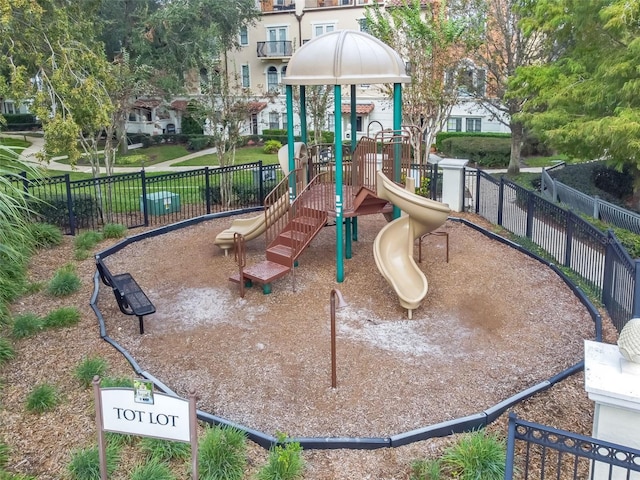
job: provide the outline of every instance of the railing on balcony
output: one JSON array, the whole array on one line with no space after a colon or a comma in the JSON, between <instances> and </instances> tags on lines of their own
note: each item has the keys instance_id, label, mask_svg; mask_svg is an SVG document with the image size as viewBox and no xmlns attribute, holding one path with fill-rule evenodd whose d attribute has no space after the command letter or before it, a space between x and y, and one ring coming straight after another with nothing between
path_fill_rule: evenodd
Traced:
<instances>
[{"instance_id":1,"label":"railing on balcony","mask_svg":"<svg viewBox=\"0 0 640 480\"><path fill-rule=\"evenodd\" d=\"M295 0L261 0L260 4L262 12L275 12L282 11L295 10Z\"/></svg>"},{"instance_id":2,"label":"railing on balcony","mask_svg":"<svg viewBox=\"0 0 640 480\"><path fill-rule=\"evenodd\" d=\"M265 41L263 42L257 42L257 54L258 58L289 57L292 55L292 41Z\"/></svg>"}]
</instances>

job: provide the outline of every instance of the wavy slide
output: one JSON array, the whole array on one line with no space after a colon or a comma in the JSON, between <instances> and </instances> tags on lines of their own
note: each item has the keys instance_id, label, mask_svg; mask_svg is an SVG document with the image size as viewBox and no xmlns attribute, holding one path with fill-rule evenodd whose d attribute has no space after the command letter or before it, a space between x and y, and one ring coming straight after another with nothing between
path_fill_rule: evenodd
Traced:
<instances>
[{"instance_id":1,"label":"wavy slide","mask_svg":"<svg viewBox=\"0 0 640 480\"><path fill-rule=\"evenodd\" d=\"M267 228L265 214L261 213L260 215L254 217L238 219L233 220L230 227L219 233L214 240L214 244L223 249L226 256L228 254L228 250L232 248L234 243L234 234L239 233L243 235L245 241L249 241L258 237L264 233ZM286 213L288 205L288 194L283 194L272 207L276 215L273 219L274 221L278 218ZM306 166L307 161L307 153L306 144L297 141L294 145L294 157ZM289 172L288 148L285 144L278 152L278 161L286 177Z\"/></svg>"},{"instance_id":2,"label":"wavy slide","mask_svg":"<svg viewBox=\"0 0 640 480\"><path fill-rule=\"evenodd\" d=\"M399 298L400 305L408 310L408 318L412 319L412 311L419 307L427 293L428 287L427 279L414 260L413 255L415 239L438 228L444 224L450 213L448 205L419 196L404 189L387 178L382 172L377 171L377 196L386 199L398 207L406 214L386 225L378 234L374 242L374 257L379 271L395 291Z\"/></svg>"}]
</instances>

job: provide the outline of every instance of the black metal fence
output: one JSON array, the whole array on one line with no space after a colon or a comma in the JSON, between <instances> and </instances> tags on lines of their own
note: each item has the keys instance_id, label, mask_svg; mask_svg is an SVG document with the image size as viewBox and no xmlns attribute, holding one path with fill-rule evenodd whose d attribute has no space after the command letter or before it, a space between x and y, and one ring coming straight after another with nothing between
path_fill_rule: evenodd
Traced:
<instances>
[{"instance_id":1,"label":"black metal fence","mask_svg":"<svg viewBox=\"0 0 640 480\"><path fill-rule=\"evenodd\" d=\"M38 220L57 225L67 234L73 235L83 230L98 230L108 223L118 223L131 228L146 226L159 226L207 214L261 206L266 195L282 176L278 165L265 165L261 162L220 168L205 168L189 171L164 174L150 174L144 171L82 180L71 180L69 174L49 178L29 179L25 173L21 180L13 179L13 183L21 181L23 190L29 194L30 205Z\"/></svg>"},{"instance_id":2,"label":"black metal fence","mask_svg":"<svg viewBox=\"0 0 640 480\"><path fill-rule=\"evenodd\" d=\"M613 443L521 420L511 413L509 417L509 426L505 480L520 479L560 479L564 480L593 479L607 479L638 478L630 472L640 472L640 451Z\"/></svg>"},{"instance_id":3,"label":"black metal fence","mask_svg":"<svg viewBox=\"0 0 640 480\"><path fill-rule=\"evenodd\" d=\"M498 179L480 170L471 169L466 172L465 184L470 203L470 209L491 222L504 228L517 236L528 239L546 252L558 266L570 269L581 279L583 288L590 290L601 299L619 332L629 320L640 313L640 282L636 281L640 274L639 261L631 258L612 232L603 233L577 215L502 177Z\"/></svg>"}]
</instances>

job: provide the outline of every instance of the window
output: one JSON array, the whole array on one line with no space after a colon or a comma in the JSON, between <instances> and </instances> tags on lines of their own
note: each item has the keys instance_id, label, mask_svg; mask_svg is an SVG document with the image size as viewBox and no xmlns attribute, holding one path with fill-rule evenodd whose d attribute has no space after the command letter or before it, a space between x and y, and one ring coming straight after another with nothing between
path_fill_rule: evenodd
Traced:
<instances>
[{"instance_id":1,"label":"window","mask_svg":"<svg viewBox=\"0 0 640 480\"><path fill-rule=\"evenodd\" d=\"M356 131L358 132L362 132L363 130L363 118L361 115L357 115L356 118Z\"/></svg>"},{"instance_id":2,"label":"window","mask_svg":"<svg viewBox=\"0 0 640 480\"><path fill-rule=\"evenodd\" d=\"M333 112L329 112L327 118L327 130L330 131L334 132L335 130L335 118Z\"/></svg>"},{"instance_id":3,"label":"window","mask_svg":"<svg viewBox=\"0 0 640 480\"><path fill-rule=\"evenodd\" d=\"M279 86L278 71L275 66L270 66L267 70L267 88L268 92L273 92L278 91Z\"/></svg>"},{"instance_id":4,"label":"window","mask_svg":"<svg viewBox=\"0 0 640 480\"><path fill-rule=\"evenodd\" d=\"M281 68L281 79L285 79L284 78L286 75L287 67L286 65Z\"/></svg>"},{"instance_id":5,"label":"window","mask_svg":"<svg viewBox=\"0 0 640 480\"><path fill-rule=\"evenodd\" d=\"M244 88L250 88L250 78L249 65L243 65L241 66L242 86Z\"/></svg>"},{"instance_id":6,"label":"window","mask_svg":"<svg viewBox=\"0 0 640 480\"><path fill-rule=\"evenodd\" d=\"M285 54L287 37L287 27L268 27L267 31L268 51L270 56L284 56Z\"/></svg>"},{"instance_id":7,"label":"window","mask_svg":"<svg viewBox=\"0 0 640 480\"><path fill-rule=\"evenodd\" d=\"M453 117L449 117L447 121L447 131L450 132L458 132L462 131L462 120L461 118Z\"/></svg>"},{"instance_id":8,"label":"window","mask_svg":"<svg viewBox=\"0 0 640 480\"><path fill-rule=\"evenodd\" d=\"M269 129L279 129L280 127L280 114L276 112L270 112L269 115Z\"/></svg>"},{"instance_id":9,"label":"window","mask_svg":"<svg viewBox=\"0 0 640 480\"><path fill-rule=\"evenodd\" d=\"M287 130L288 130L288 126L287 117L285 113L283 116L282 114L282 129Z\"/></svg>"},{"instance_id":10,"label":"window","mask_svg":"<svg viewBox=\"0 0 640 480\"><path fill-rule=\"evenodd\" d=\"M252 113L250 118L251 124L251 134L254 135L258 135L258 115L254 113Z\"/></svg>"},{"instance_id":11,"label":"window","mask_svg":"<svg viewBox=\"0 0 640 480\"><path fill-rule=\"evenodd\" d=\"M320 24L316 24L313 26L314 36L315 37L317 37L325 33L333 32L336 28L336 27L335 23L324 23Z\"/></svg>"},{"instance_id":12,"label":"window","mask_svg":"<svg viewBox=\"0 0 640 480\"><path fill-rule=\"evenodd\" d=\"M359 29L361 32L370 33L370 31L368 23L366 18L361 18L357 20L359 25Z\"/></svg>"},{"instance_id":13,"label":"window","mask_svg":"<svg viewBox=\"0 0 640 480\"><path fill-rule=\"evenodd\" d=\"M481 132L481 118L467 118L466 121L466 131L469 132Z\"/></svg>"},{"instance_id":14,"label":"window","mask_svg":"<svg viewBox=\"0 0 640 480\"><path fill-rule=\"evenodd\" d=\"M249 45L248 32L247 26L243 26L240 28L239 39L239 43L241 46L245 46Z\"/></svg>"}]
</instances>

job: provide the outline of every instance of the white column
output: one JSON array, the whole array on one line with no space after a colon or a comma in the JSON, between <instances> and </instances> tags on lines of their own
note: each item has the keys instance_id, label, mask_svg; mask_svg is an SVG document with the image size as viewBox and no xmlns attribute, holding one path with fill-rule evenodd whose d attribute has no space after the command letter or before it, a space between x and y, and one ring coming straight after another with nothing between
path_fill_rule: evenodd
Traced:
<instances>
[{"instance_id":1,"label":"white column","mask_svg":"<svg viewBox=\"0 0 640 480\"><path fill-rule=\"evenodd\" d=\"M444 158L437 163L443 170L442 203L448 204L451 211L462 212L464 209L464 197L465 189L464 168L469 161L466 159L462 159Z\"/></svg>"},{"instance_id":2,"label":"white column","mask_svg":"<svg viewBox=\"0 0 640 480\"><path fill-rule=\"evenodd\" d=\"M590 399L595 402L593 430L592 437L640 450L640 364L630 362L623 357L617 345L606 344L587 340L585 344L585 388ZM609 466L602 463L596 463L593 478L597 480L609 478L608 473ZM626 472L619 468L614 468L611 480L626 479ZM629 478L636 480L640 479L640 473L632 472Z\"/></svg>"}]
</instances>

